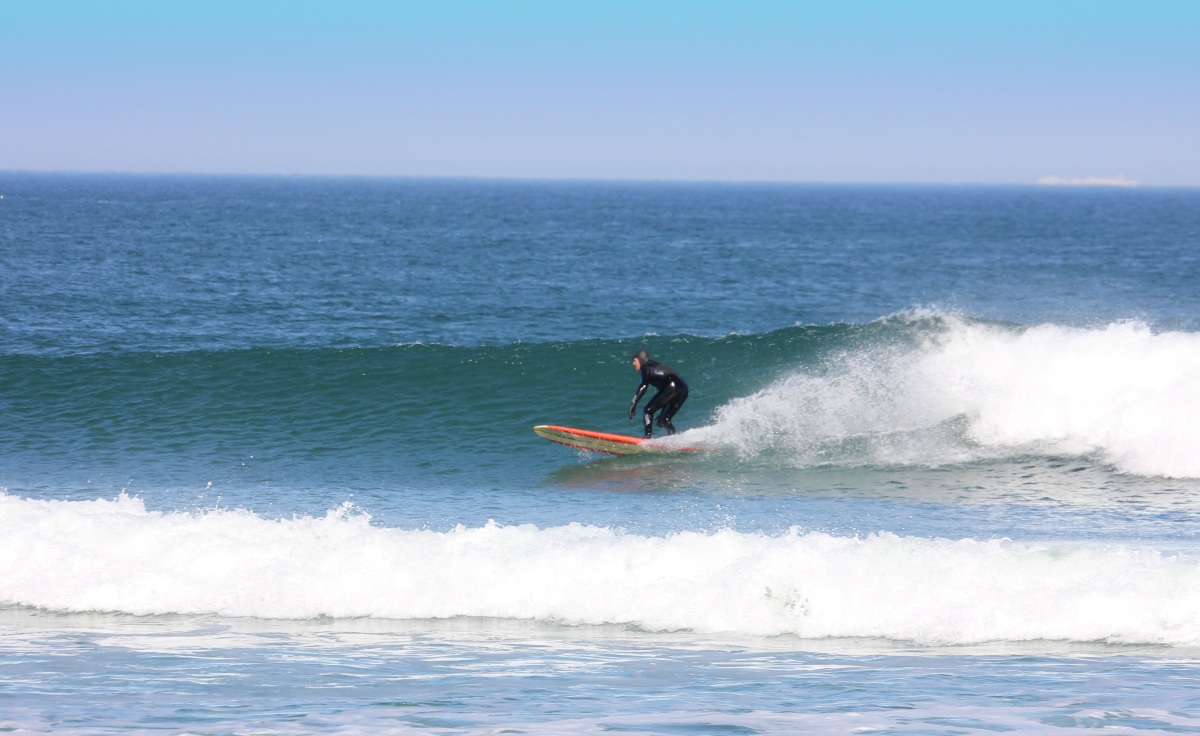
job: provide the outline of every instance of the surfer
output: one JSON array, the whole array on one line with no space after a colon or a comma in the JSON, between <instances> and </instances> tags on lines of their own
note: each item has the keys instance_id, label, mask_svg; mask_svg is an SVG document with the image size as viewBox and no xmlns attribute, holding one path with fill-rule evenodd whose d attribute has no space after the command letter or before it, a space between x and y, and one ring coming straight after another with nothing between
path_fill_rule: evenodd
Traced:
<instances>
[{"instance_id":1,"label":"surfer","mask_svg":"<svg viewBox=\"0 0 1200 736\"><path fill-rule=\"evenodd\" d=\"M656 425L666 429L668 435L674 435L677 431L670 420L688 398L688 387L682 376L673 369L663 364L653 361L646 350L639 350L632 359L632 366L641 373L641 381L629 410L629 419L633 418L638 403L643 396L648 385L653 385L657 390L656 395L648 402L643 411L645 438L649 439L652 435L652 426L655 412L662 410Z\"/></svg>"}]
</instances>

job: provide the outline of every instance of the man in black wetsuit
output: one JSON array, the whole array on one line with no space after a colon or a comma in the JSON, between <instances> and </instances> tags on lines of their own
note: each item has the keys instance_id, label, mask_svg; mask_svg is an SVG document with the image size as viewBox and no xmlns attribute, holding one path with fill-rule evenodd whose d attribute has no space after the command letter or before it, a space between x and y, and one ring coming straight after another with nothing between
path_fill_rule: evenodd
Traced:
<instances>
[{"instance_id":1,"label":"man in black wetsuit","mask_svg":"<svg viewBox=\"0 0 1200 736\"><path fill-rule=\"evenodd\" d=\"M641 372L641 381L629 410L629 419L633 418L638 403L643 396L648 385L652 385L657 389L657 393L644 408L643 415L645 436L648 440L652 435L653 414L658 410L662 410L656 425L665 428L669 436L676 432L671 420L688 397L688 387L682 377L673 369L663 364L651 360L647 351L639 350L634 356L632 361L633 367Z\"/></svg>"}]
</instances>

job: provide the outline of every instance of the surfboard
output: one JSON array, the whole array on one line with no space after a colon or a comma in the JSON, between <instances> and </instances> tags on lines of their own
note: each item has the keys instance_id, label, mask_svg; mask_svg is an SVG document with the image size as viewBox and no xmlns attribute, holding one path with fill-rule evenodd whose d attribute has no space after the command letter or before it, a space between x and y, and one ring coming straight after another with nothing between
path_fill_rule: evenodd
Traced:
<instances>
[{"instance_id":1,"label":"surfboard","mask_svg":"<svg viewBox=\"0 0 1200 736\"><path fill-rule=\"evenodd\" d=\"M646 439L629 436L598 432L553 425L539 425L534 427L534 432L540 437L559 444L605 454L621 455L680 451L699 451L705 448L690 448L668 447L647 443Z\"/></svg>"}]
</instances>

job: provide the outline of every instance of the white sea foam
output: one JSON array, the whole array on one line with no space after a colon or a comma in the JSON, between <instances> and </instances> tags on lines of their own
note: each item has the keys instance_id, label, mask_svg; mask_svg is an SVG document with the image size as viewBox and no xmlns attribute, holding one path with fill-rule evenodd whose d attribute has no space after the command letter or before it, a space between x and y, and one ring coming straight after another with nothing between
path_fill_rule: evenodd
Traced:
<instances>
[{"instance_id":1,"label":"white sea foam","mask_svg":"<svg viewBox=\"0 0 1200 736\"><path fill-rule=\"evenodd\" d=\"M5 494L0 495L0 601L68 611L120 611L138 614L177 612L277 618L348 617L429 618L463 616L536 619L577 624L626 623L649 629L820 637L878 637L932 644L1041 639L1180 644L1200 643L1200 560L1145 549L898 537L887 533L860 538L798 533L769 536L728 531L648 537L574 524L552 528L495 525L442 532L380 528L343 507L320 518L268 520L246 511L214 510L202 513L148 512L139 499L123 496L111 501L38 501Z\"/></svg>"},{"instance_id":2,"label":"white sea foam","mask_svg":"<svg viewBox=\"0 0 1200 736\"><path fill-rule=\"evenodd\" d=\"M652 713L629 713L629 705L594 703L595 710L609 710L604 716L591 712L558 714L497 712L476 706L471 711L454 711L453 730L445 726L438 730L468 736L489 736L500 733L558 736L601 736L615 732L636 736L657 736L664 733L695 734L805 734L813 736L888 733L989 734L1020 731L1067 736L1094 736L1097 728L1122 736L1139 733L1195 733L1200 719L1188 716L1190 700L1176 690L1154 698L1181 706L1172 710L1162 706L1125 708L1092 706L1087 695L1070 700L1059 697L1048 717L1048 708L1026 705L962 704L953 700L937 701L926 696L898 707L815 708L781 704L777 710L756 710L718 706L644 697L646 710L658 706ZM421 704L405 705L407 718L398 717L395 706L378 704L348 705L334 709L304 708L302 713L277 714L253 720L248 728L245 720L208 718L200 728L179 732L186 735L206 733L268 733L283 736L319 733L340 736L428 736L430 723L446 722L445 710ZM1 723L19 732L92 736L101 730L93 721L81 728L61 717L61 706L38 709L23 705L9 707ZM140 710L123 722L103 721L110 731L138 731L148 719ZM836 691L851 685L827 683L826 690ZM538 680L538 689L550 686L545 680ZM939 727L918 730L913 725Z\"/></svg>"},{"instance_id":3,"label":"white sea foam","mask_svg":"<svg viewBox=\"0 0 1200 736\"><path fill-rule=\"evenodd\" d=\"M839 354L828 359L819 369L794 374L757 393L722 406L715 423L678 436L681 443L731 445L747 456L773 452L798 464L841 463L912 463L933 465L1030 453L1096 457L1126 472L1151 476L1200 477L1200 333L1154 332L1144 324L1130 322L1089 329L1045 325L1019 330L938 316L940 328L929 333L919 345L885 345Z\"/></svg>"}]
</instances>

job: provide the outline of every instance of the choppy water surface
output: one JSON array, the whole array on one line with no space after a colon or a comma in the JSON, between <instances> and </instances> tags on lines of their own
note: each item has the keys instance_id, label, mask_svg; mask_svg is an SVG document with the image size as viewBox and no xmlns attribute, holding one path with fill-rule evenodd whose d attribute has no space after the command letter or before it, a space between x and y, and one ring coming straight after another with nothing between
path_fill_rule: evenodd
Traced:
<instances>
[{"instance_id":1,"label":"choppy water surface","mask_svg":"<svg viewBox=\"0 0 1200 736\"><path fill-rule=\"evenodd\" d=\"M453 733L1065 732L1102 727L1117 732L1199 730L1196 647L1200 641L1200 194L1189 190L1078 191L1023 188L835 187L3 175L0 182L0 727L81 734L142 728L182 733L430 732ZM625 413L637 379L627 359L641 347L685 374L692 388L677 441L709 452L606 459L547 443L529 431L538 422L632 433Z\"/></svg>"}]
</instances>

